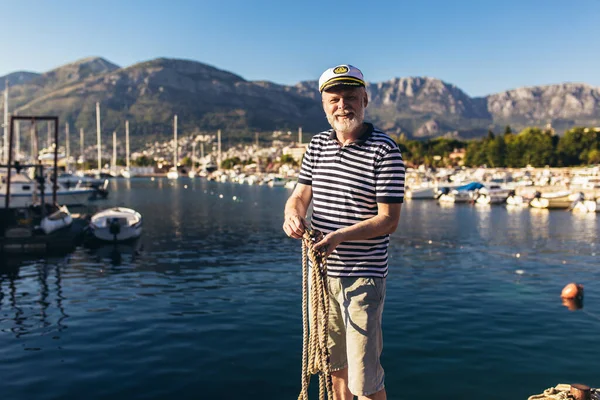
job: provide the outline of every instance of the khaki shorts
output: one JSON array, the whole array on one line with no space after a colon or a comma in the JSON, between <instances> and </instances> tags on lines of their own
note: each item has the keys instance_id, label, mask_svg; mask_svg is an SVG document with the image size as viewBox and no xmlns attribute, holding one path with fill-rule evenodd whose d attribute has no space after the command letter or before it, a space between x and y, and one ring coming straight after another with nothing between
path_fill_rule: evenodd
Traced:
<instances>
[{"instance_id":1,"label":"khaki shorts","mask_svg":"<svg viewBox=\"0 0 600 400\"><path fill-rule=\"evenodd\" d=\"M330 297L329 328L329 344L332 372L348 367L348 387L355 396L366 396L376 393L384 388L384 371L380 363L380 356L383 348L382 329L382 316L386 291L386 278L358 277L345 277L339 278L329 277L328 282Z\"/></svg>"}]
</instances>

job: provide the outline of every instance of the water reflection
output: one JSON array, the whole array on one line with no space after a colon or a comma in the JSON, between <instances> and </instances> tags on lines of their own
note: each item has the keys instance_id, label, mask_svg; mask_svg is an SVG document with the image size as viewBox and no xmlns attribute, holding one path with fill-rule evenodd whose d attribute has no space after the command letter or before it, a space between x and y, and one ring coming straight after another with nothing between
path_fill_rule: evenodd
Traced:
<instances>
[{"instance_id":1,"label":"water reflection","mask_svg":"<svg viewBox=\"0 0 600 400\"><path fill-rule=\"evenodd\" d=\"M60 332L67 327L63 322L69 317L65 310L62 283L62 268L60 263L40 262L35 259L20 258L16 259L5 259L0 264L0 306L3 316L0 320L0 331L4 332L11 331L17 338L36 332L41 326L43 334L50 327ZM52 321L53 303L57 312L56 322ZM22 270L22 263L31 264ZM5 303L4 299L9 299ZM39 307L39 311L35 310Z\"/></svg>"},{"instance_id":2,"label":"water reflection","mask_svg":"<svg viewBox=\"0 0 600 400\"><path fill-rule=\"evenodd\" d=\"M574 311L579 310L583 308L583 299L581 298L571 298L573 299L566 298L562 298L562 304L571 311Z\"/></svg>"},{"instance_id":3,"label":"water reflection","mask_svg":"<svg viewBox=\"0 0 600 400\"><path fill-rule=\"evenodd\" d=\"M110 260L110 264L113 266L122 266L123 264L124 256L128 258L127 264L134 264L139 256L141 255L144 248L141 237L133 241L125 243L96 243L93 245L88 247L90 254L100 263L102 263L106 260Z\"/></svg>"},{"instance_id":4,"label":"water reflection","mask_svg":"<svg viewBox=\"0 0 600 400\"><path fill-rule=\"evenodd\" d=\"M549 227L550 211L547 209L530 208L530 214L531 234L534 239L549 239Z\"/></svg>"}]
</instances>

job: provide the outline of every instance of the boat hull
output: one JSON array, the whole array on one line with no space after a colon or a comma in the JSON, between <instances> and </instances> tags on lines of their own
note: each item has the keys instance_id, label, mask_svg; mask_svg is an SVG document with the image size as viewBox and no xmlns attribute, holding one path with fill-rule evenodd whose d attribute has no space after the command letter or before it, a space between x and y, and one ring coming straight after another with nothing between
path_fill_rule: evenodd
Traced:
<instances>
[{"instance_id":1,"label":"boat hull","mask_svg":"<svg viewBox=\"0 0 600 400\"><path fill-rule=\"evenodd\" d=\"M129 227L121 227L120 232L116 234L112 233L111 232L109 227L105 228L96 228L92 229L92 233L95 238L101 241L108 242L120 242L132 240L136 239L140 237L142 232L142 223L137 226Z\"/></svg>"},{"instance_id":2,"label":"boat hull","mask_svg":"<svg viewBox=\"0 0 600 400\"><path fill-rule=\"evenodd\" d=\"M63 205L70 206L74 206L87 204L88 200L95 195L96 191L95 189L88 188L84 189L71 189L57 192L57 203ZM11 194L9 208L25 208L34 205L33 197L31 193L19 193L15 194ZM53 201L51 192L44 195L44 204L51 204ZM0 208L5 208L6 194L0 194ZM38 204L41 199L38 194L37 199Z\"/></svg>"}]
</instances>

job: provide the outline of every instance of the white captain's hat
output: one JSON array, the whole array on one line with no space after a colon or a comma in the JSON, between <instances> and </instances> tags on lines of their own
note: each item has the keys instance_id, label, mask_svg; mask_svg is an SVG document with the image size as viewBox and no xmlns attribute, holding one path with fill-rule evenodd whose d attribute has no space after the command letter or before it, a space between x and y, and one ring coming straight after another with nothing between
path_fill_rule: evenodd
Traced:
<instances>
[{"instance_id":1,"label":"white captain's hat","mask_svg":"<svg viewBox=\"0 0 600 400\"><path fill-rule=\"evenodd\" d=\"M338 85L361 86L366 86L362 72L357 68L348 64L343 64L327 69L321 76L319 80L319 91L322 92L330 88Z\"/></svg>"}]
</instances>

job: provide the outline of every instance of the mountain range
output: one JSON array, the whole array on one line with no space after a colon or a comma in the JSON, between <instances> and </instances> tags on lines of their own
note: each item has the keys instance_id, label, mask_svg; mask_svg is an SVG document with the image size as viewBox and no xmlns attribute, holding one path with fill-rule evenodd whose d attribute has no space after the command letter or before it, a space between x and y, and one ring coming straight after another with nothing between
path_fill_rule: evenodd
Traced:
<instances>
[{"instance_id":1,"label":"mountain range","mask_svg":"<svg viewBox=\"0 0 600 400\"><path fill-rule=\"evenodd\" d=\"M254 132L294 131L300 126L310 134L328 128L320 103L316 80L305 81L289 86L263 81L248 81L237 75L196 61L160 58L122 68L100 57L92 57L73 62L44 73L15 72L0 78L0 91L8 81L10 111L22 115L58 115L61 121L68 121L72 127L95 133L96 122L95 103L101 103L102 132L123 131L125 119L130 121L131 135L139 140L166 139L171 136L173 115L178 114L180 133L224 131L254 137ZM558 134L574 126L600 126L600 89L583 83L569 83L519 88L482 97L471 97L454 85L429 77L404 77L367 85L370 99L366 119L393 135L403 133L410 138L428 138L440 136L451 136L465 139L482 136L490 129L502 133L507 124L516 130L529 126L552 126Z\"/></svg>"}]
</instances>

